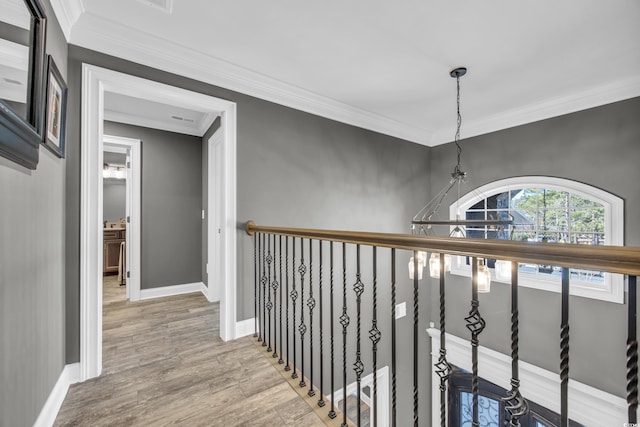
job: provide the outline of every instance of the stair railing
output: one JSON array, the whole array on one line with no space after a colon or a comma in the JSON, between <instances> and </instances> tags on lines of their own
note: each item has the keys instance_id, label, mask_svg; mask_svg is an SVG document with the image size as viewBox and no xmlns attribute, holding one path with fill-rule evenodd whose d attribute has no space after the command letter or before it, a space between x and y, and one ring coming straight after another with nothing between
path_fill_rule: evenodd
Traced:
<instances>
[{"instance_id":1,"label":"stair railing","mask_svg":"<svg viewBox=\"0 0 640 427\"><path fill-rule=\"evenodd\" d=\"M254 294L256 337L279 361L293 378L300 378L299 387L309 387L307 394L313 396L318 382L314 374L319 373L319 407L325 407L324 396L330 396L327 414L332 419L337 417L334 387L341 382L343 391L342 426L348 426L347 383L349 364L355 373L357 402L361 401L361 379L365 371L374 373L370 399L374 409L378 406L377 364L381 341L391 348L391 398L390 425L396 427L398 420L397 384L396 275L397 250L410 251L416 261L421 251L439 254L440 271L445 272L445 255L470 257L472 266L471 289L471 307L465 321L471 336L472 354L472 426L479 426L478 414L479 396L478 348L480 344L480 335L487 325L481 314L478 296L478 259L497 259L511 262L511 389L505 397L505 418L511 426L520 426L519 419L527 412L527 403L521 394L518 370L519 351L518 294L518 263L529 263L562 267L560 344L561 425L568 427L569 333L569 268L576 268L628 275L627 330L627 389L628 423L637 424L638 394L637 290L637 277L640 273L640 248L631 247L538 243L496 240L447 238L397 234L261 226L249 221L246 225L246 232L254 238L254 255L255 273ZM429 360L419 355L419 270L415 261L413 275L412 409L414 426L422 425L419 419L419 407L430 402L420 402L419 381L422 360ZM446 358L445 325L445 308L446 274L439 274L440 338L439 358L435 366L440 379L440 418L442 427L447 425L446 403L447 381L451 368ZM372 323L367 332L371 345L370 366L365 366L362 341L363 309L370 310ZM381 284L390 287L390 319L382 319L378 315L378 289ZM372 283L363 282L361 246L372 246ZM390 277L382 278L378 275L379 248L389 248ZM335 355L335 323L341 324L342 340L342 355ZM325 370L324 338L330 341L329 371ZM355 266L349 266L347 259L348 245L355 246ZM357 426L363 425L363 415L359 403L354 410ZM362 307L362 297L366 293L371 294L372 307ZM326 288L325 263L329 266L329 296ZM349 284L356 307L348 307ZM354 339L355 354L347 355L347 346ZM341 243L341 264L335 257L337 243ZM372 426L378 426L377 410L373 410ZM314 247L321 265L314 266ZM284 288L285 321L281 320ZM338 271L334 279L334 267L340 265L342 280ZM355 277L348 277L348 267L355 271ZM388 320L389 329L378 327ZM282 271L283 257L285 265L284 277ZM389 337L384 336L382 329L387 330ZM330 383L329 393L324 387Z\"/></svg>"}]
</instances>

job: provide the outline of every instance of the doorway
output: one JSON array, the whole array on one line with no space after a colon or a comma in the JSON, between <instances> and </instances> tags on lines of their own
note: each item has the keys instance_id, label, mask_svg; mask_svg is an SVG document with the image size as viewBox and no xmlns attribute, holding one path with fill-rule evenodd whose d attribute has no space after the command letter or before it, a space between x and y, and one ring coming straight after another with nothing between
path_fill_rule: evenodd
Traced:
<instances>
[{"instance_id":1,"label":"doorway","mask_svg":"<svg viewBox=\"0 0 640 427\"><path fill-rule=\"evenodd\" d=\"M236 105L232 102L83 63L83 83L81 123L82 128L81 141L81 201L80 318L80 381L99 376L102 369L102 295L100 287L102 272L102 257L103 235L96 230L102 230L102 208L103 197L100 175L102 168L104 106L103 102L105 94L110 92L162 103L168 103L196 111L217 112L220 116L220 127L214 136L220 139L222 159L215 173L223 178L220 193L214 194L212 185L208 190L209 203L216 201L220 215L220 226L216 229L219 251L226 254L223 260L218 259L220 266L219 271L224 280L218 288L220 304L220 337L226 341L236 338ZM213 227L209 227L207 238L209 247L214 236ZM211 300L210 287L202 292Z\"/></svg>"},{"instance_id":2,"label":"doorway","mask_svg":"<svg viewBox=\"0 0 640 427\"><path fill-rule=\"evenodd\" d=\"M103 176L103 198L102 205L104 230L103 235L103 251L113 251L103 255L103 274L113 272L117 273L117 286L124 286L125 299L136 301L140 299L140 268L127 268L131 266L139 266L141 257L141 143L140 139L134 139L108 135L103 136L103 168L111 164L110 157L119 156L123 163L115 162L116 166L123 166L120 176L108 179ZM122 206L118 206L118 200L113 200L108 193L107 181L116 186L113 192L117 197L121 197ZM113 253L116 249L118 241L124 241L124 246L117 255ZM107 242L107 238L116 240L112 243ZM112 202L117 206L108 206ZM120 231L113 230L114 225ZM115 175L111 171L110 176Z\"/></svg>"}]
</instances>

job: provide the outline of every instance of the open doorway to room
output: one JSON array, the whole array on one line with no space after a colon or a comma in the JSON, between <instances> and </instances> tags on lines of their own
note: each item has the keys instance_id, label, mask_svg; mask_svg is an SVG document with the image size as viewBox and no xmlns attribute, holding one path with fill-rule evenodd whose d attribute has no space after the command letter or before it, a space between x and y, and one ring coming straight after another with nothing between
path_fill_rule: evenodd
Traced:
<instances>
[{"instance_id":1,"label":"open doorway to room","mask_svg":"<svg viewBox=\"0 0 640 427\"><path fill-rule=\"evenodd\" d=\"M211 141L216 141L221 147L215 151L219 157L215 171L208 165L209 175L215 174L221 185L209 185L207 191L208 202L202 216L209 216L208 207L215 206L216 216L215 226L209 226L206 234L208 253L206 261L209 267L208 287L197 288L211 301L220 299L220 337L224 340L234 339L236 335L236 287L235 248L236 230L235 207L235 145L235 103L86 64L83 68L81 188L81 339L80 376L82 381L100 375L102 368L102 292L104 229L103 210L104 191L102 184L104 137L104 122L108 115L113 121L113 114L105 111L104 98L113 95L202 112L219 117L219 126L211 138L202 142L211 148ZM133 300L141 299L141 289L136 296L132 280L128 296ZM129 271L132 277L137 260L129 258L125 271ZM136 252L134 244L126 247L128 255ZM217 266L214 272L210 271L213 265ZM148 297L156 296L154 292L150 292ZM149 124L138 124L150 128ZM224 259L217 259L224 253ZM212 182L209 176L206 181ZM130 227L129 222L124 228Z\"/></svg>"},{"instance_id":2,"label":"open doorway to room","mask_svg":"<svg viewBox=\"0 0 640 427\"><path fill-rule=\"evenodd\" d=\"M105 142L103 156L103 267L103 304L109 304L113 302L127 300L126 262L127 244L127 190L126 168L127 160L127 154L114 147L109 146Z\"/></svg>"}]
</instances>

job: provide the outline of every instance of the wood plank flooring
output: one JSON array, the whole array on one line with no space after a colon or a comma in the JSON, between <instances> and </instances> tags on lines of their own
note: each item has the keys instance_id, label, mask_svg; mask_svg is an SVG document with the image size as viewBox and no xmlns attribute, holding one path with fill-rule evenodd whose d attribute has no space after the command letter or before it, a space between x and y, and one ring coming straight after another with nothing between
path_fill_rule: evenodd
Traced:
<instances>
[{"instance_id":1,"label":"wood plank flooring","mask_svg":"<svg viewBox=\"0 0 640 427\"><path fill-rule=\"evenodd\" d=\"M177 425L202 426L325 426L322 420L281 375L249 337L225 343L219 339L219 305L210 303L200 294L189 294L131 303L124 299L125 287L118 287L116 280L108 277L103 286L104 301L103 320L103 372L100 377L71 386L54 426L154 426Z\"/></svg>"}]
</instances>

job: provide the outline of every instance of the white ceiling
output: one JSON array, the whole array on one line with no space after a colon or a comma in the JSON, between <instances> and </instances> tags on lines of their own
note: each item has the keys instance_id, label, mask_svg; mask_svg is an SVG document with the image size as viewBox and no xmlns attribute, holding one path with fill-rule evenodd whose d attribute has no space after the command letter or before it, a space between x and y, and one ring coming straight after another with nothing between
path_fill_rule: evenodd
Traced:
<instances>
[{"instance_id":1,"label":"white ceiling","mask_svg":"<svg viewBox=\"0 0 640 427\"><path fill-rule=\"evenodd\" d=\"M636 0L537 0L521 1L497 0L448 2L428 0L342 0L316 1L282 0L267 2L260 0L183 0L172 2L165 0L50 0L69 42L313 113L430 146L453 140L455 129L455 82L448 74L453 67L466 66L470 71L461 81L463 125L463 138L625 99L640 95L640 3ZM168 11L144 3L168 4Z\"/></svg>"},{"instance_id":2,"label":"white ceiling","mask_svg":"<svg viewBox=\"0 0 640 427\"><path fill-rule=\"evenodd\" d=\"M104 102L104 116L106 120L146 127L195 136L203 136L219 114L215 112L203 112L192 109L174 105L165 104L137 97L133 97L117 93L105 91Z\"/></svg>"}]
</instances>

